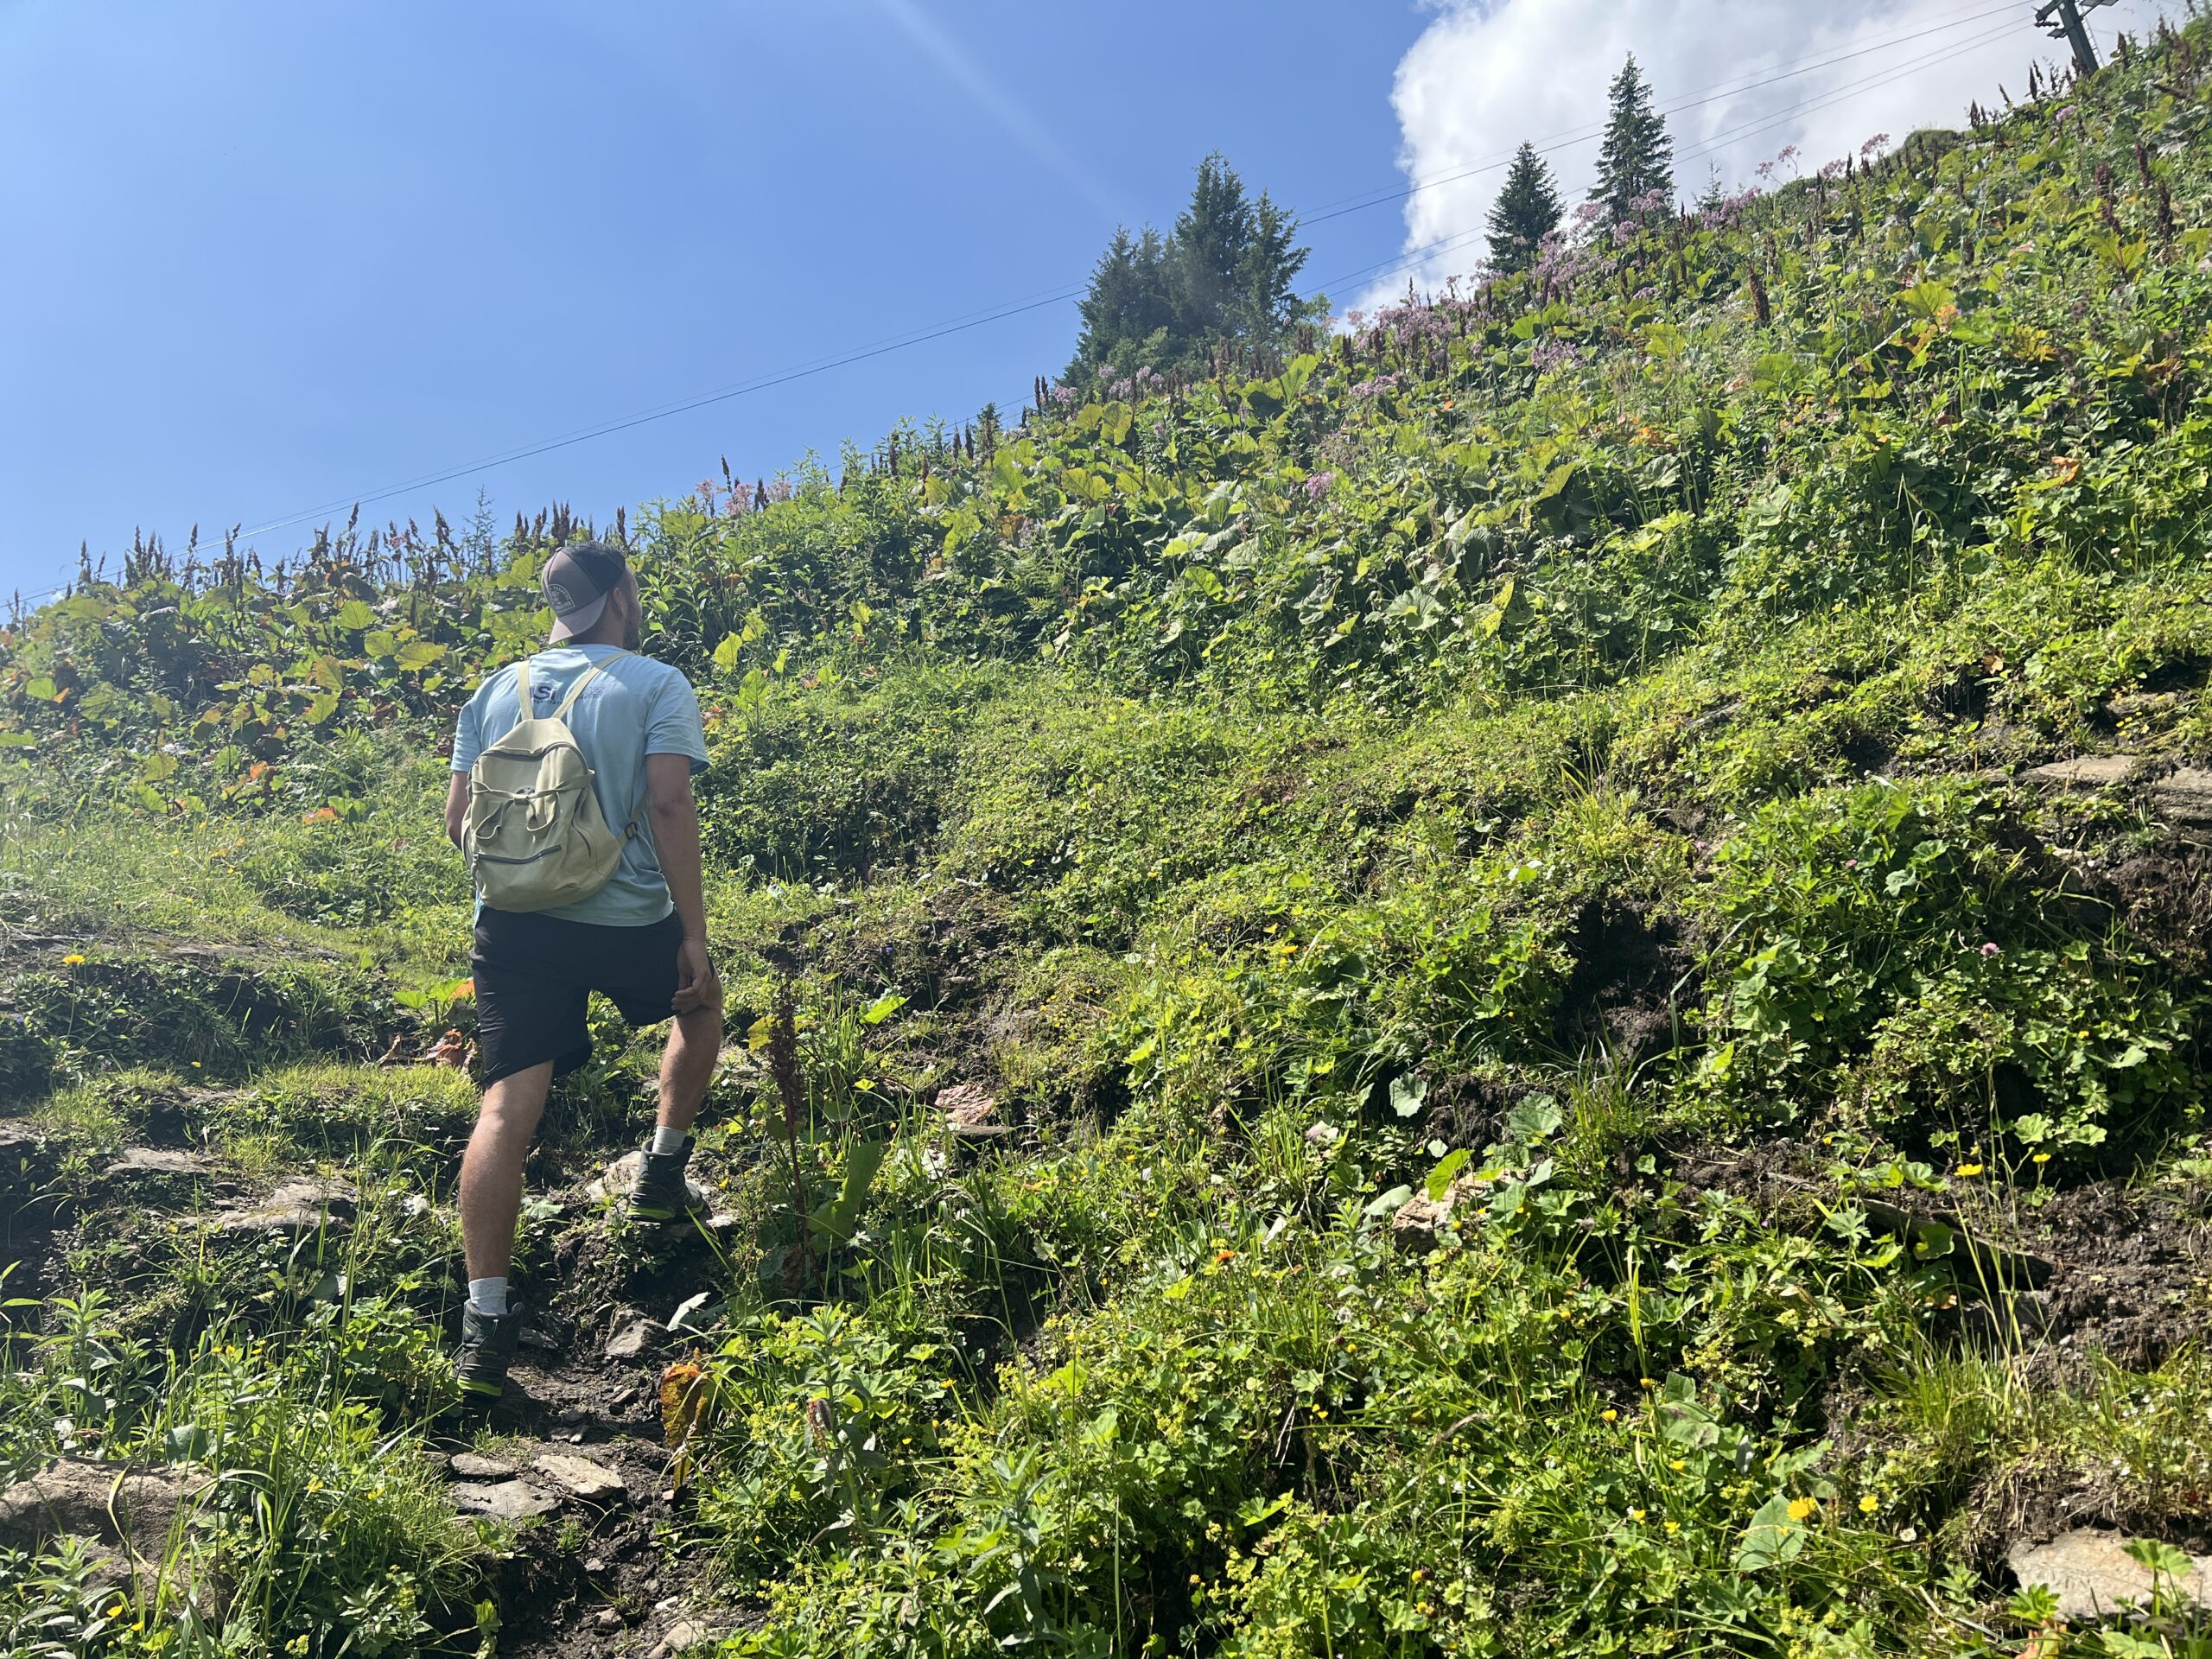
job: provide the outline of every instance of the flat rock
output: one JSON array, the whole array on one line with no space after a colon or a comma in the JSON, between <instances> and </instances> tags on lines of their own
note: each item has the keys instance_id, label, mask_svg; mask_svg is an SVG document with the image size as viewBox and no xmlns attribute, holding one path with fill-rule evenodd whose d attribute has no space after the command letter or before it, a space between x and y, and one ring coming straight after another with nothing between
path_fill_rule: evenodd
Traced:
<instances>
[{"instance_id":1,"label":"flat rock","mask_svg":"<svg viewBox=\"0 0 2212 1659\"><path fill-rule=\"evenodd\" d=\"M2137 757L2129 754L2081 757L2032 768L2025 775L2030 781L2049 787L2093 789L2115 788L2126 785L2136 776L2141 764Z\"/></svg>"},{"instance_id":2,"label":"flat rock","mask_svg":"<svg viewBox=\"0 0 2212 1659\"><path fill-rule=\"evenodd\" d=\"M548 1453L537 1456L532 1465L533 1471L577 1499L597 1503L627 1500L627 1484L619 1473L590 1459L572 1453Z\"/></svg>"},{"instance_id":3,"label":"flat rock","mask_svg":"<svg viewBox=\"0 0 2212 1659\"><path fill-rule=\"evenodd\" d=\"M647 1318L638 1317L620 1324L606 1343L604 1357L612 1360L626 1361L642 1358L658 1346L665 1332L658 1323Z\"/></svg>"},{"instance_id":4,"label":"flat rock","mask_svg":"<svg viewBox=\"0 0 2212 1659\"><path fill-rule=\"evenodd\" d=\"M950 1122L957 1125L978 1125L991 1120L996 1110L996 1098L984 1084L969 1083L947 1086L940 1090L936 1098L936 1104Z\"/></svg>"},{"instance_id":5,"label":"flat rock","mask_svg":"<svg viewBox=\"0 0 2212 1659\"><path fill-rule=\"evenodd\" d=\"M157 1567L164 1560L180 1508L206 1488L205 1480L168 1468L137 1470L91 1459L62 1458L0 1492L0 1543L31 1552L58 1535L76 1535L121 1549L135 1567Z\"/></svg>"},{"instance_id":6,"label":"flat rock","mask_svg":"<svg viewBox=\"0 0 2212 1659\"><path fill-rule=\"evenodd\" d=\"M518 1473L518 1465L509 1461L464 1452L454 1455L448 1461L453 1474L465 1480L478 1481L497 1481L512 1478Z\"/></svg>"},{"instance_id":7,"label":"flat rock","mask_svg":"<svg viewBox=\"0 0 2212 1659\"><path fill-rule=\"evenodd\" d=\"M609 1164L601 1177L589 1183L585 1189L586 1197L594 1203L626 1198L637 1177L644 1155L642 1148L632 1151ZM703 1211L711 1206L711 1198L706 1189L687 1175L686 1186L691 1208Z\"/></svg>"},{"instance_id":8,"label":"flat rock","mask_svg":"<svg viewBox=\"0 0 2212 1659\"><path fill-rule=\"evenodd\" d=\"M530 1482L519 1478L490 1483L457 1481L447 1490L454 1508L462 1513L514 1522L553 1512L559 1507L559 1499Z\"/></svg>"},{"instance_id":9,"label":"flat rock","mask_svg":"<svg viewBox=\"0 0 2212 1659\"><path fill-rule=\"evenodd\" d=\"M205 1173L207 1167L203 1160L188 1150L141 1147L127 1148L121 1152L104 1173L110 1178L126 1178L136 1175L159 1177L194 1176Z\"/></svg>"},{"instance_id":10,"label":"flat rock","mask_svg":"<svg viewBox=\"0 0 2212 1659\"><path fill-rule=\"evenodd\" d=\"M1422 1195L1409 1198L1392 1214L1389 1225L1393 1242L1403 1247L1423 1252L1434 1249L1444 1229L1450 1224L1454 1205L1450 1194L1442 1199L1433 1199Z\"/></svg>"},{"instance_id":11,"label":"flat rock","mask_svg":"<svg viewBox=\"0 0 2212 1659\"><path fill-rule=\"evenodd\" d=\"M2152 806L2161 816L2171 821L2196 825L2212 824L2212 768L2184 768L2151 786L2150 795Z\"/></svg>"},{"instance_id":12,"label":"flat rock","mask_svg":"<svg viewBox=\"0 0 2212 1659\"><path fill-rule=\"evenodd\" d=\"M2093 1622L2113 1613L2122 1600L2142 1605L2149 1601L2154 1585L2152 1573L2124 1552L2129 1539L2119 1532L2076 1528L2038 1546L2015 1545L2006 1560L2022 1586L2041 1584L2056 1593L2060 1617L2072 1621ZM2191 1556L2192 1571L2168 1583L2170 1590L2202 1605L2212 1605L2212 1557Z\"/></svg>"},{"instance_id":13,"label":"flat rock","mask_svg":"<svg viewBox=\"0 0 2212 1659\"><path fill-rule=\"evenodd\" d=\"M298 1233L345 1226L354 1215L358 1195L349 1184L302 1178L282 1183L260 1205L223 1211L213 1219L218 1231L225 1233Z\"/></svg>"},{"instance_id":14,"label":"flat rock","mask_svg":"<svg viewBox=\"0 0 2212 1659\"><path fill-rule=\"evenodd\" d=\"M656 1659L664 1659L688 1649L718 1639L710 1629L700 1622L690 1619L681 1619L670 1626L653 1652Z\"/></svg>"}]
</instances>

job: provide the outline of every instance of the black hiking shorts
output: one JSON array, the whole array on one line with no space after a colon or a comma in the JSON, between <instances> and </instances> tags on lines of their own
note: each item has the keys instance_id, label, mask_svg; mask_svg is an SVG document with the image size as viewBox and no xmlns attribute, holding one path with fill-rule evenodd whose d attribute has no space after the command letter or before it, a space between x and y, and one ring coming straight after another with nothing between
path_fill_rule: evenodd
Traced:
<instances>
[{"instance_id":1,"label":"black hiking shorts","mask_svg":"<svg viewBox=\"0 0 2212 1659\"><path fill-rule=\"evenodd\" d=\"M658 923L637 926L590 925L536 913L508 912L485 907L479 912L472 952L480 1082L486 1086L550 1060L557 1077L582 1067L592 1052L586 1013L591 991L606 995L632 1026L650 1026L672 1017L672 1000L678 987L677 954L682 938L681 921L673 912Z\"/></svg>"}]
</instances>

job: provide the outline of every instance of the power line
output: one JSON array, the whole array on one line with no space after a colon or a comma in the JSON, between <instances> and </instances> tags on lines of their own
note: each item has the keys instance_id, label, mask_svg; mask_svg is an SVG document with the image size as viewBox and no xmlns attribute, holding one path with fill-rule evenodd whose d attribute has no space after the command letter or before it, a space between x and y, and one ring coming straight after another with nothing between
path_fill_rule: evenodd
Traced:
<instances>
[{"instance_id":1,"label":"power line","mask_svg":"<svg viewBox=\"0 0 2212 1659\"><path fill-rule=\"evenodd\" d=\"M236 532L252 537L287 529L347 507L368 505L810 378L1077 298L1086 286L1077 284L884 339L871 345L811 360L742 382L361 493L345 496ZM1858 91L1888 84L1978 48L2011 30L2007 28L1840 87L1710 137L1680 159L1698 159L1740 138L1844 100ZM1727 80L1661 111L1669 115L1755 91L1808 73L2018 10L2007 6L1963 15L1942 24L1817 60L1806 60L1740 86ZM1414 181L1405 188L1316 215L1301 225L1321 223L1510 165L1508 158ZM1480 235L1474 226L1333 280L1346 283L1366 274L1409 267ZM1545 155L1587 141L1593 132L1546 140ZM41 599L66 590L66 582L31 598Z\"/></svg>"},{"instance_id":2,"label":"power line","mask_svg":"<svg viewBox=\"0 0 2212 1659\"><path fill-rule=\"evenodd\" d=\"M245 535L260 535L290 527L351 505L364 505L604 436L923 344L1073 298L1085 290L1081 285L1048 292L1039 298L969 315L967 319L893 337L884 343L819 359L745 382L358 495L340 498L240 531ZM1816 69L1944 31L2013 7L1993 9L1737 86L1721 96L1739 96ZM1362 204L1368 207L1494 168L1485 167L1421 181L1402 191ZM1408 251L1367 270L1378 270L1409 264L1420 251ZM1669 106L1669 114L1714 100L1710 97ZM1318 223L1361 209L1347 208L1300 223ZM1468 230L1441 239L1447 244L1462 243L1477 232Z\"/></svg>"}]
</instances>

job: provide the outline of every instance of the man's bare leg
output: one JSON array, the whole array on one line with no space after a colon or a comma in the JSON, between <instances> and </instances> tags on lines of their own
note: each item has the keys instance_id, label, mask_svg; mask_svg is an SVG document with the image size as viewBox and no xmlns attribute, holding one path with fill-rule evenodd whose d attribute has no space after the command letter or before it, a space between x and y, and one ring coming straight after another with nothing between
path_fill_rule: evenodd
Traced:
<instances>
[{"instance_id":1,"label":"man's bare leg","mask_svg":"<svg viewBox=\"0 0 2212 1659\"><path fill-rule=\"evenodd\" d=\"M472 1281L509 1276L523 1189L525 1159L548 1096L553 1068L549 1061L496 1082L487 1089L461 1167L460 1205L467 1275Z\"/></svg>"},{"instance_id":2,"label":"man's bare leg","mask_svg":"<svg viewBox=\"0 0 2212 1659\"><path fill-rule=\"evenodd\" d=\"M660 1068L660 1088L657 1122L659 1127L687 1132L695 1122L712 1079L723 1038L723 1017L719 1007L703 1007L674 1017Z\"/></svg>"},{"instance_id":3,"label":"man's bare leg","mask_svg":"<svg viewBox=\"0 0 2212 1659\"><path fill-rule=\"evenodd\" d=\"M696 1204L684 1172L690 1148L688 1132L696 1120L711 1082L722 1035L722 1018L718 1007L706 1006L676 1015L663 1058L657 1128L643 1154L627 1206L632 1219L647 1222L671 1222L690 1211Z\"/></svg>"}]
</instances>

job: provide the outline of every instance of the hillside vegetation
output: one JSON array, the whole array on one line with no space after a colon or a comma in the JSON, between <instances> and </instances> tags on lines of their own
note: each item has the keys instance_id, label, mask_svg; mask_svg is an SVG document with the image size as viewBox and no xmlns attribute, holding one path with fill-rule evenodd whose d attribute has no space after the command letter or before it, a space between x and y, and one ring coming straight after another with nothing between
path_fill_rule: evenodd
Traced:
<instances>
[{"instance_id":1,"label":"hillside vegetation","mask_svg":"<svg viewBox=\"0 0 2212 1659\"><path fill-rule=\"evenodd\" d=\"M2169 1575L2212 1529L2206 1060L2212 822L2212 25L2135 46L2092 82L1753 198L1602 227L1510 278L1364 317L1302 353L1046 397L1019 425L922 429L749 488L723 476L620 524L643 573L652 651L695 676L708 707L709 910L738 1031L696 1165L721 1213L677 1238L632 1229L585 1185L642 1132L653 1040L604 1014L594 1065L558 1091L532 1172L518 1281L539 1326L505 1416L457 1421L444 1357L462 1294L451 1185L474 1096L432 1045L469 1025L465 877L437 829L452 710L480 675L543 637L534 574L569 515L465 536L346 529L286 566L148 544L0 639L6 798L0 1215L9 1215L3 1472L151 1481L135 1579L94 1546L51 1539L0 1503L0 1623L41 1655L646 1653L666 1637L785 1659L886 1656L2122 1655L2212 1651L2181 1594L2099 1629L2015 1583L2007 1554L2078 1522L2121 1528ZM527 1465L550 1447L613 1464L627 1495L457 1523L442 1452ZM762 1052L788 984L804 1071L791 1120L811 1218L794 1207L785 1108Z\"/></svg>"}]
</instances>

